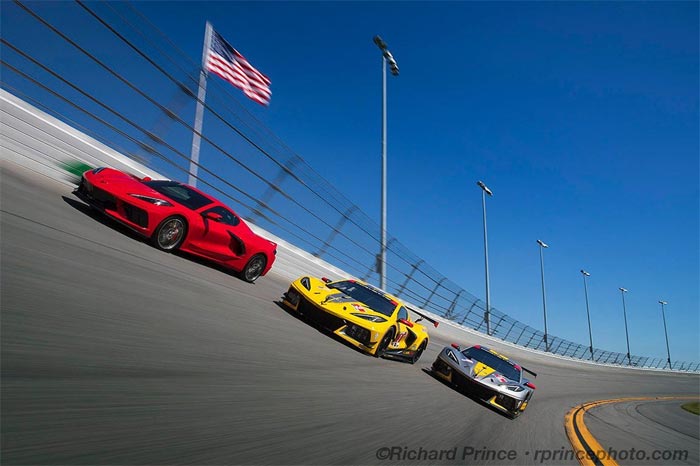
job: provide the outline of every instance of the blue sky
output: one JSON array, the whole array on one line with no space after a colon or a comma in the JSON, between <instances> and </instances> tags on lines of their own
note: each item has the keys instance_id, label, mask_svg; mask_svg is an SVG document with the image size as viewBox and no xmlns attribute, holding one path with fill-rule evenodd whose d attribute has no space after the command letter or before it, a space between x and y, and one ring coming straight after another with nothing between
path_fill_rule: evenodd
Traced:
<instances>
[{"instance_id":1,"label":"blue sky","mask_svg":"<svg viewBox=\"0 0 700 466\"><path fill-rule=\"evenodd\" d=\"M619 286L630 290L626 297L632 353L666 358L659 299L666 300L672 359L699 360L700 215L698 2L429 2L321 2L137 2L133 5L194 62L200 61L205 20L272 80L272 104L265 109L231 88L232 97L374 219L379 221L381 110L381 56L371 37L381 35L398 61L402 75L388 78L388 228L391 234L443 274L478 297L484 297L480 179L495 192L487 202L492 306L534 327L543 328L538 237L551 246L544 253L550 333L585 344L588 338L581 268L592 273L588 282L594 346L626 353ZM72 3L29 3L67 31L77 29L124 69L141 66L97 31L100 27ZM14 5L3 2L3 35L14 42L37 41L55 67L80 69L81 62L67 59L48 33ZM80 76L97 93L111 92L90 70ZM209 96L228 98L212 84Z\"/></svg>"}]
</instances>

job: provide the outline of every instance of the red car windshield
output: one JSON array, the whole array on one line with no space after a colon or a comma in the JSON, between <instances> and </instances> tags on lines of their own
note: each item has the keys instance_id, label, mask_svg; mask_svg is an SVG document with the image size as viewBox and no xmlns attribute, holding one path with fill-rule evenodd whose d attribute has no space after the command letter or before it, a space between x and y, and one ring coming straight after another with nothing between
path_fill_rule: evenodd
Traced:
<instances>
[{"instance_id":1,"label":"red car windshield","mask_svg":"<svg viewBox=\"0 0 700 466\"><path fill-rule=\"evenodd\" d=\"M207 205L212 203L212 201L198 192L192 189L188 186L174 181L158 180L142 182L144 184L170 199L179 203L192 210L197 210Z\"/></svg>"}]
</instances>

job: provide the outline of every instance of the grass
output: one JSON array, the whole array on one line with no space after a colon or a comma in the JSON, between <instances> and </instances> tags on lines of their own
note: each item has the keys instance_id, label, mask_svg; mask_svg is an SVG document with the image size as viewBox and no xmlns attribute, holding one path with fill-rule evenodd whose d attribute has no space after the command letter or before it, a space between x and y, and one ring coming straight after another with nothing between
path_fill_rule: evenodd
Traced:
<instances>
[{"instance_id":1,"label":"grass","mask_svg":"<svg viewBox=\"0 0 700 466\"><path fill-rule=\"evenodd\" d=\"M63 169L69 173L80 178L82 173L92 168L92 167L79 161L71 160L72 161L61 162L60 164Z\"/></svg>"},{"instance_id":2,"label":"grass","mask_svg":"<svg viewBox=\"0 0 700 466\"><path fill-rule=\"evenodd\" d=\"M700 402L691 402L689 403L683 404L681 407L686 410L697 415L700 415Z\"/></svg>"}]
</instances>

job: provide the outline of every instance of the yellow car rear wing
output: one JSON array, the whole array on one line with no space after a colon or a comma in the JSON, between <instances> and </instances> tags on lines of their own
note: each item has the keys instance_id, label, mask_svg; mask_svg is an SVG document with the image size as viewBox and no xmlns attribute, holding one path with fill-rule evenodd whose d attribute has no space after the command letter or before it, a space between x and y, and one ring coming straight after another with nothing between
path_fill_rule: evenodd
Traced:
<instances>
[{"instance_id":1,"label":"yellow car rear wing","mask_svg":"<svg viewBox=\"0 0 700 466\"><path fill-rule=\"evenodd\" d=\"M415 309L408 306L405 306L408 310L420 316L422 318L415 321L417 322L420 320L426 320L430 322L437 328L439 324L439 321L429 317L426 315L420 312Z\"/></svg>"}]
</instances>

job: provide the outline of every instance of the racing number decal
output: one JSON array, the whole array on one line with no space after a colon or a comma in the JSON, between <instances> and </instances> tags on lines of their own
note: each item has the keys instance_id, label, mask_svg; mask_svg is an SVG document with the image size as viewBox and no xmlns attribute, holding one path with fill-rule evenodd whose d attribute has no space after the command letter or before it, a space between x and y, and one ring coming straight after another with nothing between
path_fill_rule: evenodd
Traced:
<instances>
[{"instance_id":1,"label":"racing number decal","mask_svg":"<svg viewBox=\"0 0 700 466\"><path fill-rule=\"evenodd\" d=\"M400 342L407 336L407 332L403 331L405 332L400 332L393 341L392 344L393 347L399 347Z\"/></svg>"}]
</instances>

